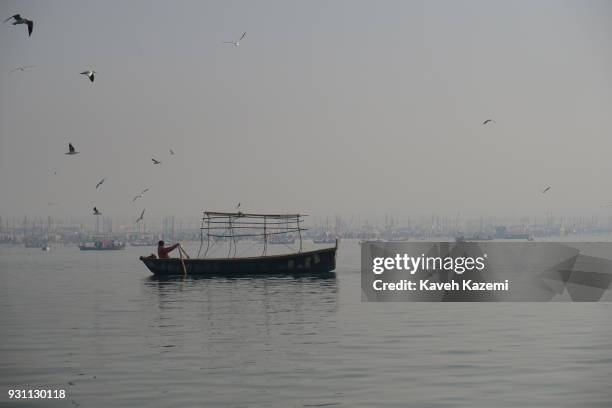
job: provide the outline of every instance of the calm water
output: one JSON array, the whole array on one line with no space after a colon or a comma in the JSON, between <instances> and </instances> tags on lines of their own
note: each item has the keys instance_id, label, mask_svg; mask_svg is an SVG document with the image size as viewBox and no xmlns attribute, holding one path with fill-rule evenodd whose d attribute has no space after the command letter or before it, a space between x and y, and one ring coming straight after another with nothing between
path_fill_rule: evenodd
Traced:
<instances>
[{"instance_id":1,"label":"calm water","mask_svg":"<svg viewBox=\"0 0 612 408\"><path fill-rule=\"evenodd\" d=\"M346 241L341 245L335 278L283 278L154 280L136 257L153 251L148 248L131 248L115 252L81 252L75 247L55 248L50 252L18 247L0 247L0 402L3 406L120 407L301 407L308 406L383 407L612 407L612 303L464 304L396 303L361 303L358 244ZM8 402L8 388L66 388L67 400Z\"/></svg>"}]
</instances>

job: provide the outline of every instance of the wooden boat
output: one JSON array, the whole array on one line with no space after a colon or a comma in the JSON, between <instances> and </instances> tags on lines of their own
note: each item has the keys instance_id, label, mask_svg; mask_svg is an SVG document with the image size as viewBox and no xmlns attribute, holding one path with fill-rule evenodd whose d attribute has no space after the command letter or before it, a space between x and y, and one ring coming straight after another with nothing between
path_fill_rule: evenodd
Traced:
<instances>
[{"instance_id":1,"label":"wooden boat","mask_svg":"<svg viewBox=\"0 0 612 408\"><path fill-rule=\"evenodd\" d=\"M325 274L334 270L337 247L291 254L262 256L258 257L224 258L188 258L184 259L178 258L163 259L146 257L140 257L140 259L154 275L177 275L192 274L218 276L224 275L265 274Z\"/></svg>"},{"instance_id":2,"label":"wooden boat","mask_svg":"<svg viewBox=\"0 0 612 408\"><path fill-rule=\"evenodd\" d=\"M327 274L335 269L336 263L337 241L333 247L302 252L301 226L302 216L298 214L256 214L206 212L203 220L200 250L197 258L192 258L179 246L179 258L159 259L155 255L139 258L152 273L159 276L172 275L185 275L189 274L211 276L295 274ZM298 252L276 255L267 255L268 237L272 235L298 232L300 245ZM263 237L264 242L262 256L236 257L238 240L246 237ZM220 237L230 243L227 257L206 258L206 256L211 246L218 242ZM203 257L199 257L204 245L204 230L206 234L206 248ZM295 227L287 226L294 223Z\"/></svg>"}]
</instances>

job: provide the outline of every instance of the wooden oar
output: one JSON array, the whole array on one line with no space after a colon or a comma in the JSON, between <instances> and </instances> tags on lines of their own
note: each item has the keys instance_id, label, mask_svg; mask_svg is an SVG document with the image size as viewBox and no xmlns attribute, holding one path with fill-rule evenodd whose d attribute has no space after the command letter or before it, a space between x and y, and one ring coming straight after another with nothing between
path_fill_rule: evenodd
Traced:
<instances>
[{"instance_id":1,"label":"wooden oar","mask_svg":"<svg viewBox=\"0 0 612 408\"><path fill-rule=\"evenodd\" d=\"M179 245L179 250L182 251L183 255L187 258L185 259L190 259L190 257L187 252L186 252L182 246L183 245Z\"/></svg>"},{"instance_id":2,"label":"wooden oar","mask_svg":"<svg viewBox=\"0 0 612 408\"><path fill-rule=\"evenodd\" d=\"M186 268L183 259L183 252L182 247L179 243L179 248L178 246L180 258L183 270L184 276L186 276Z\"/></svg>"}]
</instances>

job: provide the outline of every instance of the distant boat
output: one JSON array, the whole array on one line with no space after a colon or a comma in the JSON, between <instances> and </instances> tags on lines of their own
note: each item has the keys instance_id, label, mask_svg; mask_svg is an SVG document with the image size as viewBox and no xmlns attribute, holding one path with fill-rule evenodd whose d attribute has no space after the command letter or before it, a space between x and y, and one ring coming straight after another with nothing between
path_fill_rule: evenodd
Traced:
<instances>
[{"instance_id":1,"label":"distant boat","mask_svg":"<svg viewBox=\"0 0 612 408\"><path fill-rule=\"evenodd\" d=\"M25 247L28 248L40 248L48 243L46 241L44 238L37 238L31 237L33 238L27 238L24 242Z\"/></svg>"},{"instance_id":2,"label":"distant boat","mask_svg":"<svg viewBox=\"0 0 612 408\"><path fill-rule=\"evenodd\" d=\"M98 240L91 243L83 243L78 246L81 251L100 251L117 250L121 250L125 248L125 243L120 241L112 240Z\"/></svg>"},{"instance_id":3,"label":"distant boat","mask_svg":"<svg viewBox=\"0 0 612 408\"><path fill-rule=\"evenodd\" d=\"M206 232L206 240L202 239L200 249L206 241L206 250L203 257L190 258L183 249L179 247L179 258L158 259L155 255L139 258L152 273L159 276L172 275L183 275L226 276L252 274L263 275L302 274L327 274L335 269L336 263L337 241L333 247L303 252L301 246L302 216L298 214L254 214L215 212L205 212L202 230ZM300 247L297 252L279 255L267 255L267 246L274 240L267 238L289 233L297 233L300 238ZM261 256L236 257L236 243L246 237L252 238L263 237L263 251ZM230 243L227 257L206 258L206 256L211 246L224 241ZM274 242L281 242L276 238Z\"/></svg>"},{"instance_id":4,"label":"distant boat","mask_svg":"<svg viewBox=\"0 0 612 408\"><path fill-rule=\"evenodd\" d=\"M273 236L268 240L268 244L279 245L290 245L295 244L296 239L292 236L287 236L275 235L277 236Z\"/></svg>"},{"instance_id":5,"label":"distant boat","mask_svg":"<svg viewBox=\"0 0 612 408\"><path fill-rule=\"evenodd\" d=\"M328 233L327 233L320 235L313 238L313 243L318 244L327 244L336 242L337 238L332 235Z\"/></svg>"},{"instance_id":6,"label":"distant boat","mask_svg":"<svg viewBox=\"0 0 612 408\"><path fill-rule=\"evenodd\" d=\"M136 247L147 247L156 246L156 242L140 241L134 241L130 242L130 245Z\"/></svg>"},{"instance_id":7,"label":"distant boat","mask_svg":"<svg viewBox=\"0 0 612 408\"><path fill-rule=\"evenodd\" d=\"M518 233L516 234L509 234L504 237L504 239L521 240L530 240L531 237L530 234L524 233Z\"/></svg>"},{"instance_id":8,"label":"distant boat","mask_svg":"<svg viewBox=\"0 0 612 408\"><path fill-rule=\"evenodd\" d=\"M455 237L455 241L458 242L479 241L488 241L493 240L496 238L494 236L487 234L481 234L477 233L470 237L466 237L463 235Z\"/></svg>"}]
</instances>

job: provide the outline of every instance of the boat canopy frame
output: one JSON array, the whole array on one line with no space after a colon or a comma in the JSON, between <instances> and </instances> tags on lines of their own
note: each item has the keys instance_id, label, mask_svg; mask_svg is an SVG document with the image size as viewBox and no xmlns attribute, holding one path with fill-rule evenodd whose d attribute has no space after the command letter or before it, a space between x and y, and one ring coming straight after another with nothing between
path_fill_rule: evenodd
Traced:
<instances>
[{"instance_id":1,"label":"boat canopy frame","mask_svg":"<svg viewBox=\"0 0 612 408\"><path fill-rule=\"evenodd\" d=\"M269 214L234 212L226 212L204 211L203 216L200 237L200 247L198 253L199 257L206 239L206 247L203 257L205 258L211 248L211 240L229 240L228 258L237 256L237 238L263 238L263 256L267 255L268 237L277 235L297 233L299 238L299 249L298 253L302 253L302 231L308 230L301 225L307 215L301 214Z\"/></svg>"}]
</instances>

